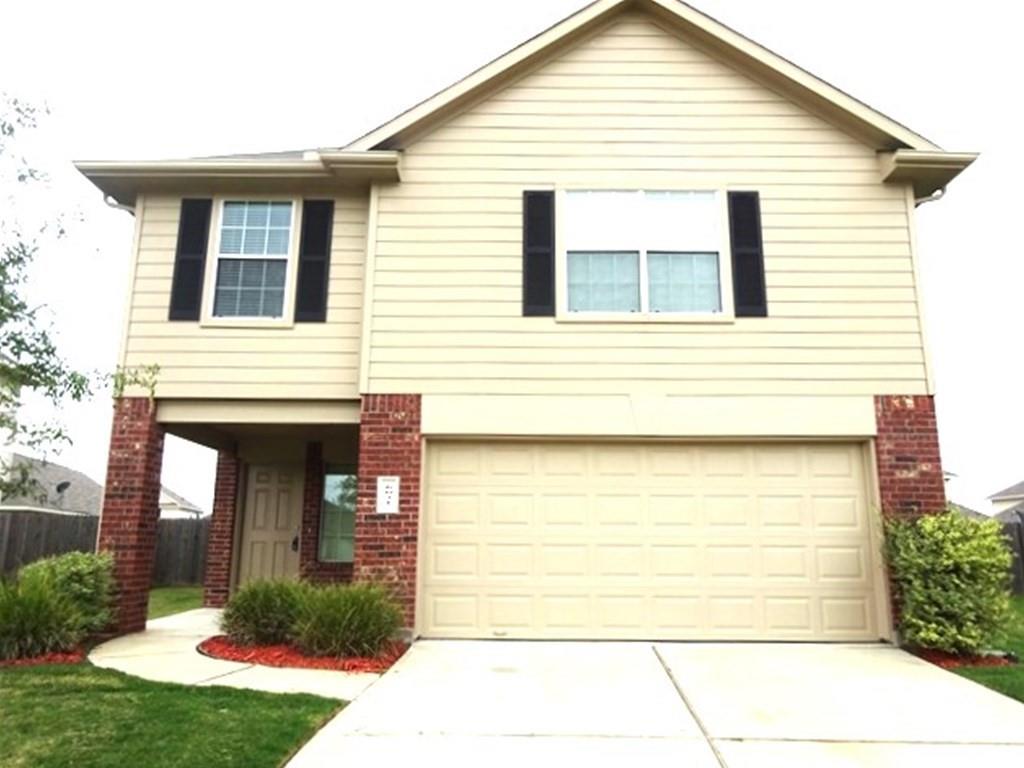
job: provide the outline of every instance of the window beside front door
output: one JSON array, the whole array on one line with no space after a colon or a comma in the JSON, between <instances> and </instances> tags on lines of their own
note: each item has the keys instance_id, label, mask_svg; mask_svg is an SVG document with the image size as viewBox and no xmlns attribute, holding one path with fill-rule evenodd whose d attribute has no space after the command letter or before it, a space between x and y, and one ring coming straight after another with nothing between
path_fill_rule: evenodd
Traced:
<instances>
[{"instance_id":1,"label":"window beside front door","mask_svg":"<svg viewBox=\"0 0 1024 768\"><path fill-rule=\"evenodd\" d=\"M354 537L357 483L356 473L348 470L335 470L329 469L325 475L319 539L319 561L328 562L351 563L354 559Z\"/></svg>"},{"instance_id":2,"label":"window beside front door","mask_svg":"<svg viewBox=\"0 0 1024 768\"><path fill-rule=\"evenodd\" d=\"M721 315L724 303L721 255L725 251L721 196L713 191L588 191L572 190L565 192L563 243L567 273L567 307L570 314L594 313L648 315Z\"/></svg>"}]
</instances>

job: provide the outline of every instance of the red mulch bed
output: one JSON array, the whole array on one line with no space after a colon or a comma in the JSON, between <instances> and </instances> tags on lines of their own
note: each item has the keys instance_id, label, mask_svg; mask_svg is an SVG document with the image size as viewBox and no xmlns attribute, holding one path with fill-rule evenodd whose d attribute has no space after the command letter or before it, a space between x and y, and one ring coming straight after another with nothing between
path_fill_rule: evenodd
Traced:
<instances>
[{"instance_id":1,"label":"red mulch bed","mask_svg":"<svg viewBox=\"0 0 1024 768\"><path fill-rule=\"evenodd\" d=\"M963 667L995 667L1012 666L1016 663L1007 658L998 656L966 656L953 654L941 651L924 649L917 649L912 651L921 658L944 669L953 669Z\"/></svg>"},{"instance_id":2,"label":"red mulch bed","mask_svg":"<svg viewBox=\"0 0 1024 768\"><path fill-rule=\"evenodd\" d=\"M7 667L18 667L33 666L53 664L77 664L83 662L85 658L85 652L81 650L78 650L66 653L52 653L30 658L25 658L9 660L0 660L0 668Z\"/></svg>"},{"instance_id":3,"label":"red mulch bed","mask_svg":"<svg viewBox=\"0 0 1024 768\"><path fill-rule=\"evenodd\" d=\"M287 645L253 646L242 646L231 642L227 636L214 636L200 643L198 650L205 655L220 659L276 667L287 667L356 672L382 673L391 667L408 649L408 643L395 643L376 658L349 657L345 658L307 656L293 646Z\"/></svg>"}]
</instances>

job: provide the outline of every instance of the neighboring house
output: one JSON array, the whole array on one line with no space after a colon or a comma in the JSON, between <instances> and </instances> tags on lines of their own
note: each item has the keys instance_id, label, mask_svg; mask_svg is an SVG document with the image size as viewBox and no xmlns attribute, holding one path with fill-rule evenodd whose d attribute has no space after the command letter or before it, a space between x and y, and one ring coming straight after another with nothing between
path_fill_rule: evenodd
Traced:
<instances>
[{"instance_id":1,"label":"neighboring house","mask_svg":"<svg viewBox=\"0 0 1024 768\"><path fill-rule=\"evenodd\" d=\"M69 512L93 515L99 514L104 487L85 474L53 462L34 458L9 451L0 453L0 468L10 476L25 468L34 485L33 492L23 495L0 498L0 509L11 508Z\"/></svg>"},{"instance_id":2,"label":"neighboring house","mask_svg":"<svg viewBox=\"0 0 1024 768\"><path fill-rule=\"evenodd\" d=\"M192 502L161 485L159 497L160 519L193 519L204 516L206 512Z\"/></svg>"},{"instance_id":3,"label":"neighboring house","mask_svg":"<svg viewBox=\"0 0 1024 768\"><path fill-rule=\"evenodd\" d=\"M989 497L994 511L997 515L1012 508L1020 506L1024 506L1024 480Z\"/></svg>"},{"instance_id":4,"label":"neighboring house","mask_svg":"<svg viewBox=\"0 0 1024 768\"><path fill-rule=\"evenodd\" d=\"M1024 524L1024 500L1018 505L1005 509L994 516L995 518L1005 523L1019 523Z\"/></svg>"},{"instance_id":5,"label":"neighboring house","mask_svg":"<svg viewBox=\"0 0 1024 768\"><path fill-rule=\"evenodd\" d=\"M219 449L206 584L206 604L221 605L235 586L253 578L379 579L392 585L414 633L431 637L868 640L893 636L875 511L908 516L943 508L945 500L917 271L915 208L937 196L976 156L948 151L683 3L668 0L599 0L386 124L342 148L176 161L78 163L78 168L105 194L136 212L136 234L121 365L160 365L154 399L131 387L117 404L109 470L122 486L106 503L100 544L119 558L121 630L141 628L145 615L145 561L164 433Z\"/></svg>"},{"instance_id":6,"label":"neighboring house","mask_svg":"<svg viewBox=\"0 0 1024 768\"><path fill-rule=\"evenodd\" d=\"M41 511L59 511L93 515L100 515L104 487L85 474L53 462L29 457L12 452L0 453L0 466L9 472L26 465L39 493L0 498L0 509L8 508L29 509ZM161 519L195 518L206 514L201 508L164 486L160 486L159 505Z\"/></svg>"}]
</instances>

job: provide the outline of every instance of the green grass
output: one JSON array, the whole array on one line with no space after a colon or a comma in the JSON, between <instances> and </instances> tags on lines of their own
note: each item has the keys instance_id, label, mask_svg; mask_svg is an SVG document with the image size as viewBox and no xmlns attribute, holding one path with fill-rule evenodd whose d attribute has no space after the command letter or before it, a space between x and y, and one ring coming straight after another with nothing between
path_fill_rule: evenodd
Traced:
<instances>
[{"instance_id":1,"label":"green grass","mask_svg":"<svg viewBox=\"0 0 1024 768\"><path fill-rule=\"evenodd\" d=\"M283 695L216 687L191 687L151 682L84 664L69 666L46 666L0 669L0 763L6 768L119 768L123 766L146 766L150 768L234 768L273 768L281 765L343 704L309 695Z\"/></svg>"},{"instance_id":2,"label":"green grass","mask_svg":"<svg viewBox=\"0 0 1024 768\"><path fill-rule=\"evenodd\" d=\"M998 646L1001 650L1013 651L1023 662L1011 667L962 669L956 670L959 674L1024 703L1024 596L1013 598L1014 617L1004 639Z\"/></svg>"},{"instance_id":3,"label":"green grass","mask_svg":"<svg viewBox=\"0 0 1024 768\"><path fill-rule=\"evenodd\" d=\"M180 586L178 587L163 587L151 589L149 596L148 618L153 619L202 607L202 586Z\"/></svg>"}]
</instances>

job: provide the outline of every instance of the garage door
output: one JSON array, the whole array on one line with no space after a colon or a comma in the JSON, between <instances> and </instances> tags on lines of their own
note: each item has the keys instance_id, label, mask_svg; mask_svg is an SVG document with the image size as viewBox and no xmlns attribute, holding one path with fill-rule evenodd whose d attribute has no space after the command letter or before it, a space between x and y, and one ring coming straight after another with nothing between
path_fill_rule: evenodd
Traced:
<instances>
[{"instance_id":1,"label":"garage door","mask_svg":"<svg viewBox=\"0 0 1024 768\"><path fill-rule=\"evenodd\" d=\"M871 541L862 447L850 444L609 444L597 443L431 442L428 446L419 606L419 631L429 637L685 639L876 640L880 635L875 579L876 557Z\"/></svg>"}]
</instances>

